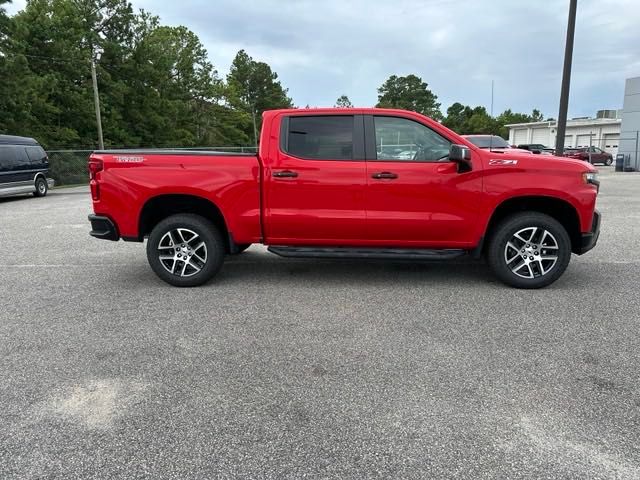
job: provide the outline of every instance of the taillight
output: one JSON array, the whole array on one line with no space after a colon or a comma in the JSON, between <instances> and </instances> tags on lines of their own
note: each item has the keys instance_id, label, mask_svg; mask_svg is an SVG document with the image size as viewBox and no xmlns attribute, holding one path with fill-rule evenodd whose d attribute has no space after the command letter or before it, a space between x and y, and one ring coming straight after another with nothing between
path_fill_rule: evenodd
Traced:
<instances>
[{"instance_id":1,"label":"taillight","mask_svg":"<svg viewBox=\"0 0 640 480\"><path fill-rule=\"evenodd\" d=\"M102 158L90 157L88 163L88 168L90 179L90 188L93 201L99 201L100 197L100 187L96 179L96 174L103 170L104 166Z\"/></svg>"},{"instance_id":2,"label":"taillight","mask_svg":"<svg viewBox=\"0 0 640 480\"><path fill-rule=\"evenodd\" d=\"M96 180L91 180L90 183L90 188L93 202L94 201L99 201L100 199L100 187Z\"/></svg>"},{"instance_id":3,"label":"taillight","mask_svg":"<svg viewBox=\"0 0 640 480\"><path fill-rule=\"evenodd\" d=\"M90 157L88 163L88 167L90 178L91 180L95 180L96 173L102 171L104 166L103 163L102 159L94 158L95 157Z\"/></svg>"}]
</instances>

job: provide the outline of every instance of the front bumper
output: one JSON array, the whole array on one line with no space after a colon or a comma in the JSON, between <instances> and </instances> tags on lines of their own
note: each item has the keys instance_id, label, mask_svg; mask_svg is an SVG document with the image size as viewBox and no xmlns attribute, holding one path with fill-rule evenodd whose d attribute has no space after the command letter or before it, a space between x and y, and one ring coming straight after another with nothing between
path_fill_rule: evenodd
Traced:
<instances>
[{"instance_id":1,"label":"front bumper","mask_svg":"<svg viewBox=\"0 0 640 480\"><path fill-rule=\"evenodd\" d=\"M115 241L119 240L120 237L116 226L111 219L105 216L96 215L90 214L88 218L91 224L92 230L90 231L90 235L96 238Z\"/></svg>"},{"instance_id":2,"label":"front bumper","mask_svg":"<svg viewBox=\"0 0 640 480\"><path fill-rule=\"evenodd\" d=\"M581 255L589 251L594 248L596 244L599 237L600 231L601 219L601 215L596 209L594 212L591 231L587 233L583 233L581 236L581 240L580 247L576 253L579 255Z\"/></svg>"}]
</instances>

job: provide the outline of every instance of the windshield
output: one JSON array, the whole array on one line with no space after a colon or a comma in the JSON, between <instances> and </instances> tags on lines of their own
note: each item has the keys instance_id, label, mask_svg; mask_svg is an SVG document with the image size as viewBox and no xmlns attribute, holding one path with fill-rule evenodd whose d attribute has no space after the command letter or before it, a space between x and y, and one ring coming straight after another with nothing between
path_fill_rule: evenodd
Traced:
<instances>
[{"instance_id":1,"label":"windshield","mask_svg":"<svg viewBox=\"0 0 640 480\"><path fill-rule=\"evenodd\" d=\"M475 145L481 148L499 148L510 148L510 144L501 137L497 136L492 136L484 135L482 136L466 136L465 138Z\"/></svg>"}]
</instances>

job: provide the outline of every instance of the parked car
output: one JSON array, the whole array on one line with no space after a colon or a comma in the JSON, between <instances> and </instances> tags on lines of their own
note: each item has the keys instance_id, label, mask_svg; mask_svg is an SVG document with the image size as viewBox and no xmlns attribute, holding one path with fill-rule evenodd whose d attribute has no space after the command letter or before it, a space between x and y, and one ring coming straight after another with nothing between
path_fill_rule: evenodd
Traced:
<instances>
[{"instance_id":1,"label":"parked car","mask_svg":"<svg viewBox=\"0 0 640 480\"><path fill-rule=\"evenodd\" d=\"M508 155L483 149L435 121L417 113L387 109L336 109L273 110L264 113L258 154L234 154L205 151L110 150L95 152L89 158L90 185L94 214L89 216L92 237L111 240L147 241L146 250L150 267L161 279L175 286L197 286L210 280L220 269L227 254L238 254L254 243L264 243L270 252L286 257L320 257L421 260L450 260L467 254L477 258L484 254L497 277L510 286L535 289L551 284L563 274L573 253L582 254L594 247L599 236L600 214L594 209L599 186L595 168L581 161L554 157L540 163L532 153L513 149ZM411 158L399 159L378 146L395 144L417 152Z\"/></svg>"},{"instance_id":2,"label":"parked car","mask_svg":"<svg viewBox=\"0 0 640 480\"><path fill-rule=\"evenodd\" d=\"M48 190L54 184L53 180L47 177L49 166L47 154L37 141L31 138L6 135L0 135L0 196L34 193L33 196L42 197L46 195Z\"/></svg>"},{"instance_id":3,"label":"parked car","mask_svg":"<svg viewBox=\"0 0 640 480\"><path fill-rule=\"evenodd\" d=\"M499 136L495 135L473 134L475 135L463 135L464 138L478 147L484 149L489 149L493 151L509 150L510 153L516 152L527 153L532 153L526 150L515 148L509 144L506 140Z\"/></svg>"},{"instance_id":4,"label":"parked car","mask_svg":"<svg viewBox=\"0 0 640 480\"><path fill-rule=\"evenodd\" d=\"M554 154L555 150L542 144L519 144L516 148L530 151L535 154L552 155Z\"/></svg>"},{"instance_id":5,"label":"parked car","mask_svg":"<svg viewBox=\"0 0 640 480\"><path fill-rule=\"evenodd\" d=\"M564 154L565 156L585 161L594 164L598 163L610 166L613 162L613 155L597 147L592 146L590 147L585 147L574 149L567 149Z\"/></svg>"}]
</instances>

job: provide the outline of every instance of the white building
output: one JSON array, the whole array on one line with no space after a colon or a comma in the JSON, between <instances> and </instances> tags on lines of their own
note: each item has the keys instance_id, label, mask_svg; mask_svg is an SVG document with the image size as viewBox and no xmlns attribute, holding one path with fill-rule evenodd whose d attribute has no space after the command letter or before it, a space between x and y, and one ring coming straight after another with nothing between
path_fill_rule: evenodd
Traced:
<instances>
[{"instance_id":1,"label":"white building","mask_svg":"<svg viewBox=\"0 0 640 480\"><path fill-rule=\"evenodd\" d=\"M617 154L620 141L621 124L620 111L612 110L602 110L598 112L597 118L575 118L567 121L564 146L570 148L595 146L615 155ZM513 145L524 144L542 144L551 148L555 147L556 141L557 121L552 121L535 122L505 125L509 128L509 143Z\"/></svg>"},{"instance_id":2,"label":"white building","mask_svg":"<svg viewBox=\"0 0 640 480\"><path fill-rule=\"evenodd\" d=\"M620 142L619 153L626 155L625 161L628 165L636 170L640 170L640 77L626 79L625 88L625 94L623 106L622 121L622 138Z\"/></svg>"}]
</instances>

